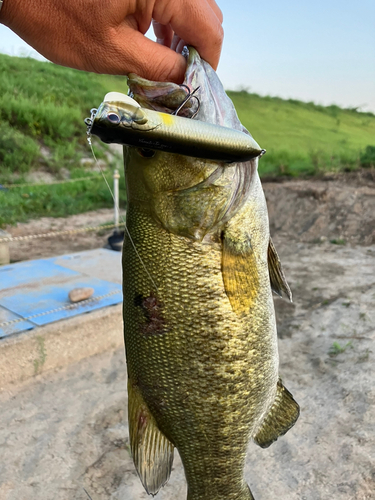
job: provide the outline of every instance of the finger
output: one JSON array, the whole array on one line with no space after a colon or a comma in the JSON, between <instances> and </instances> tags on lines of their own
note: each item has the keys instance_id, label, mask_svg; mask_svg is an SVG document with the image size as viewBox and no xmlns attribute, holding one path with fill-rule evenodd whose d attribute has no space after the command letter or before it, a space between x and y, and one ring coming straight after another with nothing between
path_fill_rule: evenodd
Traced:
<instances>
[{"instance_id":1,"label":"finger","mask_svg":"<svg viewBox=\"0 0 375 500\"><path fill-rule=\"evenodd\" d=\"M212 9L215 13L218 19L221 24L223 23L223 15L221 10L218 6L214 0L207 0L208 3Z\"/></svg>"},{"instance_id":2,"label":"finger","mask_svg":"<svg viewBox=\"0 0 375 500\"><path fill-rule=\"evenodd\" d=\"M183 0L171 2L168 0L161 0L155 4L153 18L162 24L170 24L173 31L187 43L195 47L198 51L203 59L210 63L213 68L216 69L219 61L223 39L223 29L217 16L207 0Z\"/></svg>"},{"instance_id":3,"label":"finger","mask_svg":"<svg viewBox=\"0 0 375 500\"><path fill-rule=\"evenodd\" d=\"M170 25L164 25L155 21L156 20L152 20L153 29L155 34L157 43L170 47L172 42L173 36L173 31Z\"/></svg>"},{"instance_id":4,"label":"finger","mask_svg":"<svg viewBox=\"0 0 375 500\"><path fill-rule=\"evenodd\" d=\"M182 83L186 68L186 61L184 57L169 48L165 46L154 42L141 34L125 25L121 30L116 37L117 50L122 54L111 60L126 61L126 66L122 67L121 74L133 72L147 79L157 81L169 81L177 83ZM122 42L126 39L126 43Z\"/></svg>"}]
</instances>

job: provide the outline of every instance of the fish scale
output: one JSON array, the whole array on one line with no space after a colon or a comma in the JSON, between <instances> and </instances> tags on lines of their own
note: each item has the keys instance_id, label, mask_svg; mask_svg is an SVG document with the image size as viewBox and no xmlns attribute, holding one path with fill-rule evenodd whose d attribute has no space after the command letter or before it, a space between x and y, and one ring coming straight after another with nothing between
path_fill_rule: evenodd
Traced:
<instances>
[{"instance_id":1,"label":"fish scale","mask_svg":"<svg viewBox=\"0 0 375 500\"><path fill-rule=\"evenodd\" d=\"M138 253L145 262L157 286L155 291L130 242L125 240L123 262L125 290L124 310L125 332L129 377L140 389L147 407L155 418L159 429L179 451L184 465L189 488L189 500L251 498L242 478L247 445L260 416L268 410L275 396L277 377L276 333L273 314L269 314L270 298L271 294L266 256L262 268L264 286L250 312L242 318L235 314L225 291L222 275L222 255L221 242L214 245L192 240L169 233L153 220L143 202L139 208L129 200L127 224ZM140 294L146 297L153 293L158 296L162 307L166 331L143 338L139 326L144 320L138 307L134 305L133 297ZM258 223L262 228L253 227L255 246L257 233L265 243L264 232L268 223L265 210L256 210L265 216ZM256 404L251 404L252 395L260 393L269 395ZM256 201L262 192L255 183L252 195ZM141 185L142 171L138 165L137 183ZM267 245L263 242L263 255L267 253ZM131 157L127 163L127 169L132 167ZM144 192L143 185L138 190Z\"/></svg>"},{"instance_id":2,"label":"fish scale","mask_svg":"<svg viewBox=\"0 0 375 500\"><path fill-rule=\"evenodd\" d=\"M300 408L279 379L276 327L272 291L292 297L270 236L266 203L257 171L258 158L242 163L226 164L222 162L156 151L147 154L134 147L124 147L128 205L126 217L127 231L123 248L124 330L128 375L128 395L130 443L135 466L147 492L154 495L168 481L172 468L174 447L178 449L184 467L188 488L187 500L252 500L253 496L243 476L248 441L252 438L259 446L266 447L290 429L298 418ZM241 124L215 73L199 56L194 49L190 49L185 83L194 82L201 87L203 96L216 95L212 102L204 102L197 117L203 122L215 117L216 122L247 133ZM143 107L167 109L170 98L167 83L147 82L133 74L128 84L136 100L139 91ZM107 106L116 113L116 103L106 102ZM204 136L204 143L209 146L210 138Z\"/></svg>"}]
</instances>

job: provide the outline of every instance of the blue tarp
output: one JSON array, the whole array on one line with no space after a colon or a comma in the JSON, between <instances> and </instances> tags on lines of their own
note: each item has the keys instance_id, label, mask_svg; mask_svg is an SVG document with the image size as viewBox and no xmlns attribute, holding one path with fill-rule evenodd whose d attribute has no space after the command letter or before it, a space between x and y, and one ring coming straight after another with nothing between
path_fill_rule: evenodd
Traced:
<instances>
[{"instance_id":1,"label":"blue tarp","mask_svg":"<svg viewBox=\"0 0 375 500\"><path fill-rule=\"evenodd\" d=\"M0 338L26 330L107 306L117 304L122 301L122 296L120 280L121 272L121 267L118 253L110 250L99 249L56 258L44 259L23 262L0 267ZM95 290L93 296L87 301L71 304L67 295L73 288L91 287ZM117 282L105 280L95 276L103 276L103 268L112 271L112 275ZM60 261L63 265L55 264ZM69 268L70 263L74 270Z\"/></svg>"}]
</instances>

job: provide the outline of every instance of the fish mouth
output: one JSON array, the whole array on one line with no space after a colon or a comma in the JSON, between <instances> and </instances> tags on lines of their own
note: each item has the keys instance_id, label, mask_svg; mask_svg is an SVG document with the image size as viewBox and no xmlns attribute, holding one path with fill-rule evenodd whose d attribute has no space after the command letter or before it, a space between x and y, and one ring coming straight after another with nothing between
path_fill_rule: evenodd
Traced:
<instances>
[{"instance_id":1,"label":"fish mouth","mask_svg":"<svg viewBox=\"0 0 375 500\"><path fill-rule=\"evenodd\" d=\"M135 99L142 107L165 113L175 114L189 118L197 118L198 120L238 130L247 134L251 135L240 122L233 104L227 95L221 82L213 68L201 58L197 50L190 46L184 48L182 53L187 60L187 66L184 81L182 85L169 82L157 82L144 79L133 73L128 75L129 95ZM194 98L188 99L186 98L194 92Z\"/></svg>"},{"instance_id":2,"label":"fish mouth","mask_svg":"<svg viewBox=\"0 0 375 500\"><path fill-rule=\"evenodd\" d=\"M175 114L189 118L193 117L199 108L199 101L196 99L186 99L195 89L191 85L192 76L201 59L197 51L191 47L185 47L182 54L187 60L187 67L185 75L184 83L180 85L170 82L164 82L150 81L131 72L128 76L129 95L139 103L142 107L164 113Z\"/></svg>"}]
</instances>

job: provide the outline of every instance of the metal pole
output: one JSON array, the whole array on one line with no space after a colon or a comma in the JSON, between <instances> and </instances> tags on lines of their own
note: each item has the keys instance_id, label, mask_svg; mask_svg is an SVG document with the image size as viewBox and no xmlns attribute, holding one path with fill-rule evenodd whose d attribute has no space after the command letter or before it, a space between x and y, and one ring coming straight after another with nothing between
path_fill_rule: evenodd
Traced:
<instances>
[{"instance_id":1,"label":"metal pole","mask_svg":"<svg viewBox=\"0 0 375 500\"><path fill-rule=\"evenodd\" d=\"M114 172L113 176L114 182L114 220L115 228L114 233L116 234L120 231L118 230L119 224L119 181L120 177L118 169L115 169Z\"/></svg>"},{"instance_id":2,"label":"metal pole","mask_svg":"<svg viewBox=\"0 0 375 500\"><path fill-rule=\"evenodd\" d=\"M7 241L0 241L0 265L5 265L10 263L10 259L9 244ZM10 234L0 229L0 239L5 238L12 236Z\"/></svg>"}]
</instances>

